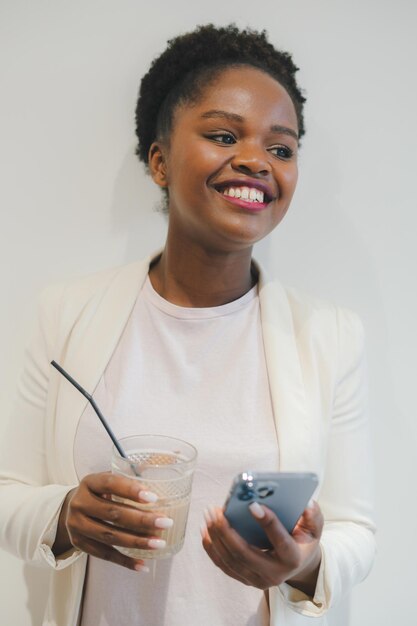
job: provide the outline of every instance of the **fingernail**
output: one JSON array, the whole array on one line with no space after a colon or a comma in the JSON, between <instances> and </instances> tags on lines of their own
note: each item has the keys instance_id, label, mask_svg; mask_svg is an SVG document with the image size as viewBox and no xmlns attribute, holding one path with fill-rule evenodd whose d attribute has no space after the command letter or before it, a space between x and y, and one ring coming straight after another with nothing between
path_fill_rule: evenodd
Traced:
<instances>
[{"instance_id":1,"label":"fingernail","mask_svg":"<svg viewBox=\"0 0 417 626\"><path fill-rule=\"evenodd\" d=\"M256 502L254 502L249 505L249 509L250 509L255 518L261 519L265 517L265 512L263 508Z\"/></svg>"},{"instance_id":2,"label":"fingernail","mask_svg":"<svg viewBox=\"0 0 417 626\"><path fill-rule=\"evenodd\" d=\"M150 539L148 542L148 547L155 549L161 549L166 547L166 541L161 539Z\"/></svg>"},{"instance_id":3,"label":"fingernail","mask_svg":"<svg viewBox=\"0 0 417 626\"><path fill-rule=\"evenodd\" d=\"M217 513L214 507L209 507L208 512L212 522L215 523L219 520L218 519Z\"/></svg>"},{"instance_id":4,"label":"fingernail","mask_svg":"<svg viewBox=\"0 0 417 626\"><path fill-rule=\"evenodd\" d=\"M167 529L172 527L174 523L174 520L170 518L166 517L167 518L156 518L155 523L154 521L154 526L161 529Z\"/></svg>"},{"instance_id":5,"label":"fingernail","mask_svg":"<svg viewBox=\"0 0 417 626\"><path fill-rule=\"evenodd\" d=\"M308 509L313 509L314 507L314 500L312 499L311 498L307 506Z\"/></svg>"},{"instance_id":6,"label":"fingernail","mask_svg":"<svg viewBox=\"0 0 417 626\"><path fill-rule=\"evenodd\" d=\"M157 501L158 499L158 495L153 492L144 490L140 490L138 496L139 494L139 499L140 499L146 502L152 503Z\"/></svg>"},{"instance_id":7,"label":"fingernail","mask_svg":"<svg viewBox=\"0 0 417 626\"><path fill-rule=\"evenodd\" d=\"M210 516L209 510L207 509L205 509L204 512L204 516L207 526L210 526L212 522L212 520Z\"/></svg>"},{"instance_id":8,"label":"fingernail","mask_svg":"<svg viewBox=\"0 0 417 626\"><path fill-rule=\"evenodd\" d=\"M205 538L207 531L207 527L205 525L201 525L200 528L200 533L203 539Z\"/></svg>"},{"instance_id":9,"label":"fingernail","mask_svg":"<svg viewBox=\"0 0 417 626\"><path fill-rule=\"evenodd\" d=\"M147 573L151 572L150 571L149 567L140 564L136 564L134 567L135 571L140 572Z\"/></svg>"}]
</instances>

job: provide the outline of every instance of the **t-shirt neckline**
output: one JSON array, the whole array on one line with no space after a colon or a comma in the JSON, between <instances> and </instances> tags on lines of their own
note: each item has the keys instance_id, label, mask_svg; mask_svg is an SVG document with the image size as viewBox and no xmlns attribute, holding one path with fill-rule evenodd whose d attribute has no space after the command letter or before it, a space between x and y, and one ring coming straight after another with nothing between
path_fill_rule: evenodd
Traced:
<instances>
[{"instance_id":1,"label":"t-shirt neckline","mask_svg":"<svg viewBox=\"0 0 417 626\"><path fill-rule=\"evenodd\" d=\"M247 292L237 299L225 304L213 307L185 307L177 305L163 298L154 288L148 274L142 289L142 294L145 299L162 312L173 317L181 319L204 319L220 317L232 314L248 306L252 301L258 297L258 284L256 284Z\"/></svg>"}]
</instances>

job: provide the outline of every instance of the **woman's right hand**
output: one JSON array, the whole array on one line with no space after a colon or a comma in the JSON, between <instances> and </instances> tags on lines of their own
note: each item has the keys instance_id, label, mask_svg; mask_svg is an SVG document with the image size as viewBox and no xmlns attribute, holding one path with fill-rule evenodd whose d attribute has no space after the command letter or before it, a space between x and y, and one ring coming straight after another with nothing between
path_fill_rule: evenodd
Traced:
<instances>
[{"instance_id":1,"label":"woman's right hand","mask_svg":"<svg viewBox=\"0 0 417 626\"><path fill-rule=\"evenodd\" d=\"M143 511L133 506L112 500L111 496L146 504L157 501L156 495L141 488L139 481L107 472L86 475L78 487L68 493L60 513L56 538L52 550L56 557L73 547L94 556L137 571L144 570L144 560L127 557L112 546L122 546L127 548L158 549L165 547L165 542L160 537L162 530L171 527L173 523L171 519L157 512Z\"/></svg>"}]
</instances>

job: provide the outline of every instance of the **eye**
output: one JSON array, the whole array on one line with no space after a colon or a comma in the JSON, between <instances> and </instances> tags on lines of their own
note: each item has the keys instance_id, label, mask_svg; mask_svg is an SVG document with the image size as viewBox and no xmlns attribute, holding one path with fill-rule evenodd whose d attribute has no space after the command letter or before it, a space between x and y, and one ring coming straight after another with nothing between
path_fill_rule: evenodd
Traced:
<instances>
[{"instance_id":1,"label":"eye","mask_svg":"<svg viewBox=\"0 0 417 626\"><path fill-rule=\"evenodd\" d=\"M236 143L236 140L234 136L230 133L223 132L221 133L211 134L206 136L210 139L214 141L214 142L226 145L231 145Z\"/></svg>"},{"instance_id":2,"label":"eye","mask_svg":"<svg viewBox=\"0 0 417 626\"><path fill-rule=\"evenodd\" d=\"M269 151L277 157L284 160L289 160L294 154L293 150L290 148L284 145L280 145L269 148Z\"/></svg>"}]
</instances>

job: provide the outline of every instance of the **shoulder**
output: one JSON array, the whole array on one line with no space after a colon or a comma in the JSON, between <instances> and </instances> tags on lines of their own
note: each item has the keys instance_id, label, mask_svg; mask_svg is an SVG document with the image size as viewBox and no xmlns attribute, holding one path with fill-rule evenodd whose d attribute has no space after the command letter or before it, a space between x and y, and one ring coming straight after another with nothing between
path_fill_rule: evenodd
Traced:
<instances>
[{"instance_id":1,"label":"shoulder","mask_svg":"<svg viewBox=\"0 0 417 626\"><path fill-rule=\"evenodd\" d=\"M354 311L346 307L338 305L330 301L320 298L294 287L283 287L287 297L294 319L300 322L307 320L312 320L316 323L332 323L347 331L350 330L354 332L363 332L363 326L359 315Z\"/></svg>"},{"instance_id":2,"label":"shoulder","mask_svg":"<svg viewBox=\"0 0 417 626\"><path fill-rule=\"evenodd\" d=\"M80 277L73 278L50 285L43 289L38 299L38 318L44 326L59 327L66 334L81 318L85 322L96 317L104 309L117 311L124 302L129 303L135 299L147 274L149 266L149 258L146 259L104 270Z\"/></svg>"},{"instance_id":3,"label":"shoulder","mask_svg":"<svg viewBox=\"0 0 417 626\"><path fill-rule=\"evenodd\" d=\"M140 261L136 261L131 263L110 268L82 276L68 279L49 285L42 290L39 300L44 306L48 306L66 303L82 306L90 301L102 297L109 289L114 288L127 282L135 282L140 279L142 275L146 275L149 265L149 259L147 258Z\"/></svg>"},{"instance_id":4,"label":"shoulder","mask_svg":"<svg viewBox=\"0 0 417 626\"><path fill-rule=\"evenodd\" d=\"M359 316L352 310L311 294L298 288L283 285L280 281L272 279L261 265L255 262L259 273L259 289L260 299L264 306L264 312L267 323L283 325L288 329L291 327L297 338L312 336L325 342L336 344L341 341L341 337L358 337L361 341L363 337L363 326Z\"/></svg>"},{"instance_id":5,"label":"shoulder","mask_svg":"<svg viewBox=\"0 0 417 626\"><path fill-rule=\"evenodd\" d=\"M287 328L291 327L297 341L305 346L308 342L313 347L327 349L337 352L341 349L345 350L350 343L352 347L363 344L364 338L364 331L362 322L358 314L349 308L338 305L328 300L318 297L298 288L285 286L275 280L270 281L264 273L262 283L262 290L268 303L269 320L281 324L283 320L287 320L286 324Z\"/></svg>"},{"instance_id":6,"label":"shoulder","mask_svg":"<svg viewBox=\"0 0 417 626\"><path fill-rule=\"evenodd\" d=\"M351 309L312 295L296 288L284 287L290 308L296 336L305 341L308 336L309 341L314 342L315 347L325 350L331 349L334 354L340 359L352 354L361 355L364 350L365 335L362 321L359 315Z\"/></svg>"}]
</instances>

